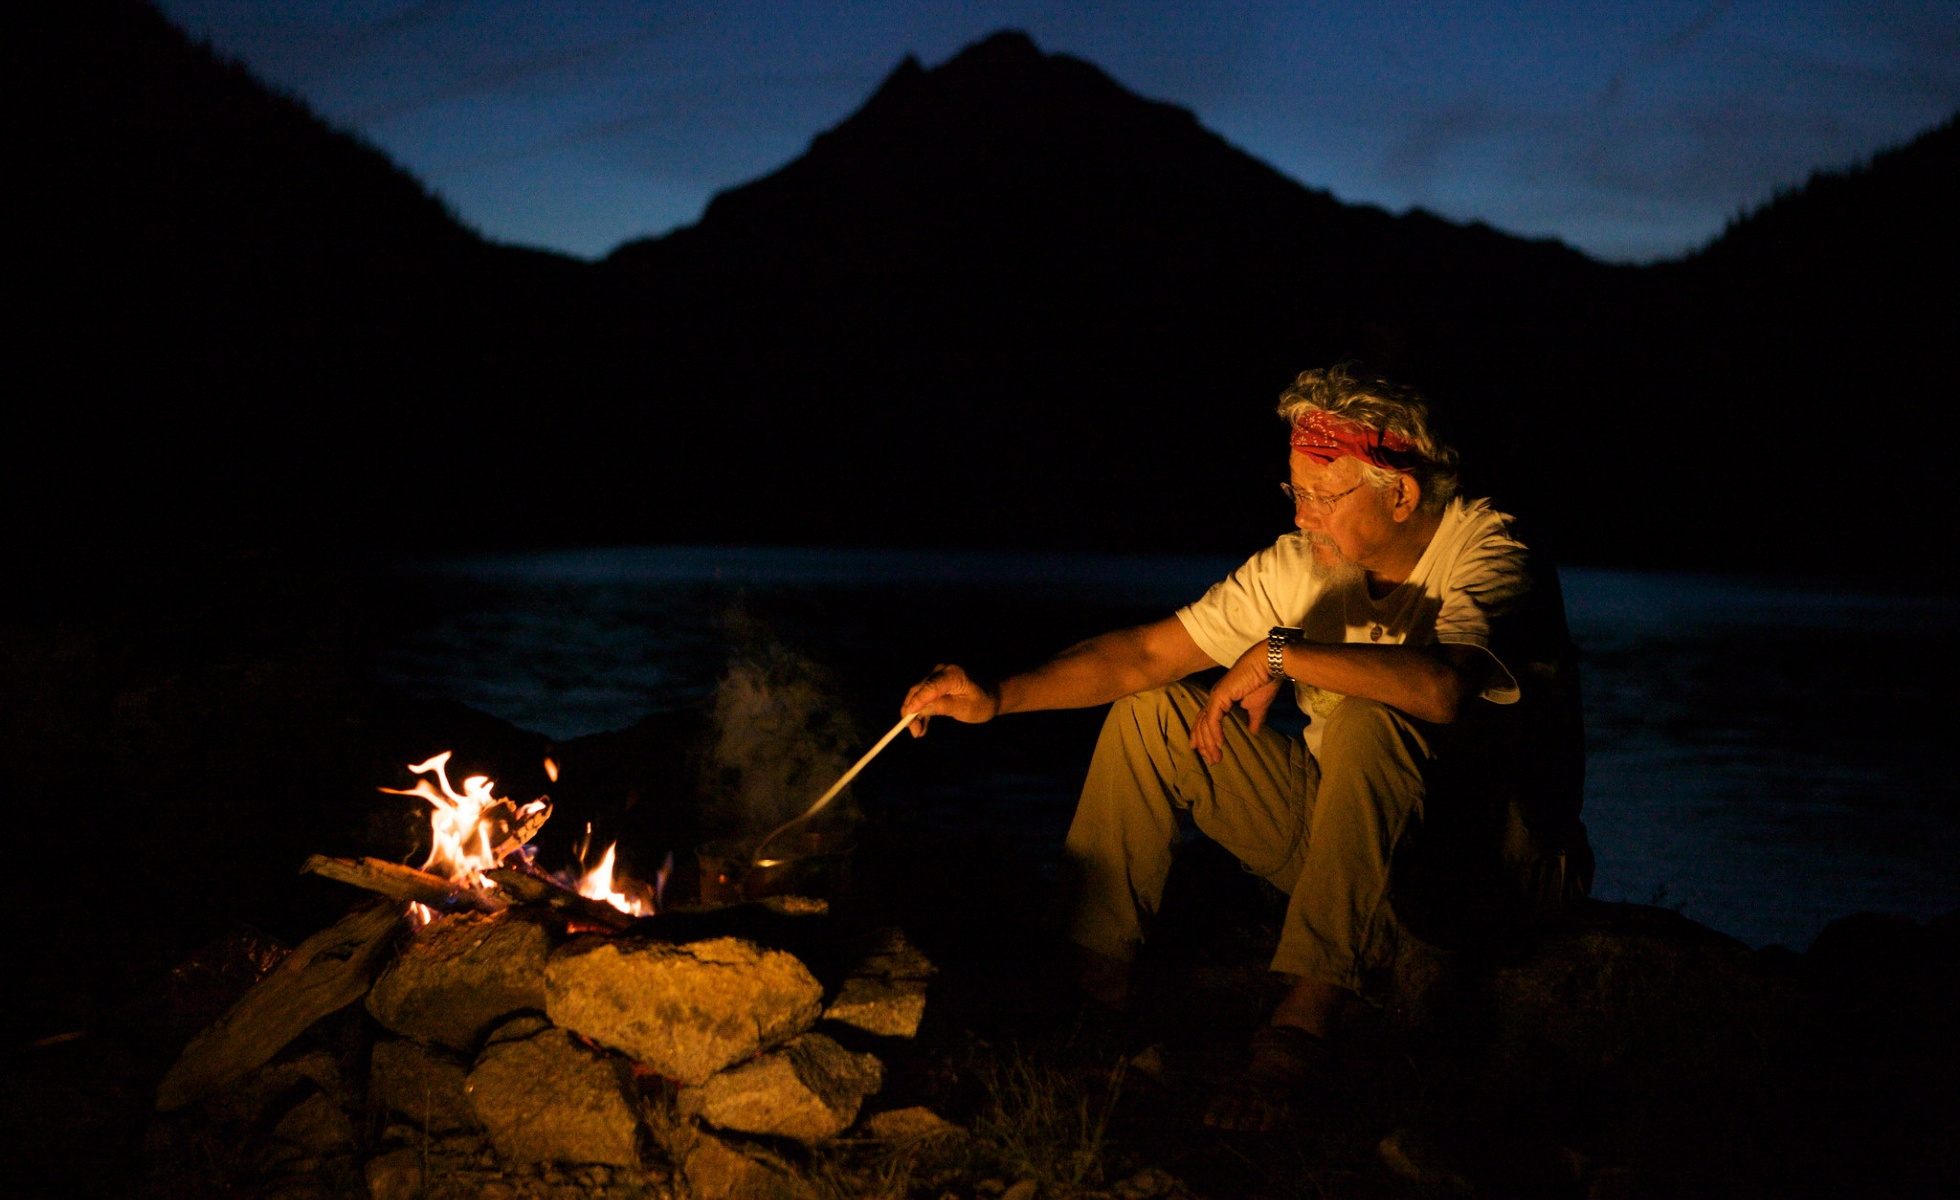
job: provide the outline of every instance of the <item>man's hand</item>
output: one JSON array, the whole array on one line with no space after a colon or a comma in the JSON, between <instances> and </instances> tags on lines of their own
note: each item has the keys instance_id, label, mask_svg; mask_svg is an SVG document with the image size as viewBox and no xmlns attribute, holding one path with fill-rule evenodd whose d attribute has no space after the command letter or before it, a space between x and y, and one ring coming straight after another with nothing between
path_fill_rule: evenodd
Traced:
<instances>
[{"instance_id":1,"label":"man's hand","mask_svg":"<svg viewBox=\"0 0 1960 1200\"><path fill-rule=\"evenodd\" d=\"M1207 704L1193 728L1190 744L1205 762L1215 765L1222 761L1224 750L1222 723L1228 710L1236 703L1246 711L1251 729L1255 733L1263 726L1267 713L1278 694L1280 682L1269 677L1266 643L1261 641L1246 650L1211 690Z\"/></svg>"},{"instance_id":2,"label":"man's hand","mask_svg":"<svg viewBox=\"0 0 1960 1200\"><path fill-rule=\"evenodd\" d=\"M961 666L939 663L927 677L909 690L901 705L900 713L919 713L909 728L914 738L924 735L930 717L943 715L964 723L983 723L998 715L1000 701L998 690L974 679Z\"/></svg>"}]
</instances>

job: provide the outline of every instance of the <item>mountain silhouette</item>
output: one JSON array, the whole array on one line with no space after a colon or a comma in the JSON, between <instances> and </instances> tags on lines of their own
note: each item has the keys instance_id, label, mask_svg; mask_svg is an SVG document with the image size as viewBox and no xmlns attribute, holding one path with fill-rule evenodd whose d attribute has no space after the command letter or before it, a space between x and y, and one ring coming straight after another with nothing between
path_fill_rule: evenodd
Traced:
<instances>
[{"instance_id":1,"label":"mountain silhouette","mask_svg":"<svg viewBox=\"0 0 1960 1200\"><path fill-rule=\"evenodd\" d=\"M1954 126L1773 199L1687 259L1643 268L1604 265L1558 243L1340 201L1287 179L1203 128L1188 111L1134 95L1092 65L1003 31L930 70L907 58L857 111L776 172L718 195L695 226L622 246L597 265L486 242L383 156L172 28L149 4L97 0L13 14L15 87L40 101L21 166L30 229L16 286L34 311L22 334L22 444L44 448L9 477L16 541L41 551L99 544L110 555L290 539L433 548L624 541L709 541L1245 550L1284 528L1282 442L1269 403L1300 368L1353 358L1423 386L1466 450L1473 484L1534 519L1568 561L1851 572L1862 562L1946 545L1950 481L1904 468L1895 443L1953 378L1942 354L1950 307L1913 294L1953 269ZM1823 462L1837 492L1851 479L1886 477L1918 510L1876 523L1852 506L1783 497ZM1830 418L1847 411L1872 422L1855 434Z\"/></svg>"},{"instance_id":2,"label":"mountain silhouette","mask_svg":"<svg viewBox=\"0 0 1960 1200\"><path fill-rule=\"evenodd\" d=\"M569 258L487 244L382 154L183 35L146 2L87 0L73 4L20 6L10 14L10 85L31 100L30 140L16 189L26 230L16 282L31 304L15 363L30 387L16 420L38 426L27 445L44 446L7 480L23 517L12 534L51 545L103 539L132 549L196 541L446 537L469 508L453 499L472 490L485 511L499 509L511 477L472 487L455 464L517 457L508 430L580 353L567 349L590 324L590 313L574 314L587 272Z\"/></svg>"},{"instance_id":3,"label":"mountain silhouette","mask_svg":"<svg viewBox=\"0 0 1960 1200\"><path fill-rule=\"evenodd\" d=\"M1465 435L1497 455L1533 423L1542 397L1476 384L1502 354L1565 355L1566 336L1622 275L1554 242L1530 242L1418 213L1398 218L1297 185L1203 129L1187 111L1134 96L1087 62L1040 52L1024 34L991 36L930 72L907 59L860 109L779 172L716 197L697 226L617 249L604 266L631 279L649 328L686 331L667 370L695 381L700 394L794 398L796 436L752 445L749 460L763 474L790 478L828 460L860 465L794 514L813 536L840 536L878 511L889 535L920 540L1052 539L1095 545L1239 544L1285 518L1271 495L1284 463L1268 401L1303 367L1356 357L1463 398ZM927 494L914 489L924 462L951 483Z\"/></svg>"}]
</instances>

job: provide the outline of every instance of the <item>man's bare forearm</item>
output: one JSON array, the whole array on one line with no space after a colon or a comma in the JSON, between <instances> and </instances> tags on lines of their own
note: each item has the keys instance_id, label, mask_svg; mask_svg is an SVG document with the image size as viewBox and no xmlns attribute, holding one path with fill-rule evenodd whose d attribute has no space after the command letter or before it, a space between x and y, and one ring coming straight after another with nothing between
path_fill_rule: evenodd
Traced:
<instances>
[{"instance_id":1,"label":"man's bare forearm","mask_svg":"<svg viewBox=\"0 0 1960 1200\"><path fill-rule=\"evenodd\" d=\"M1089 707L1174 681L1213 664L1174 617L1152 624L1107 632L1068 648L1038 668L1003 680L998 684L999 713Z\"/></svg>"},{"instance_id":2,"label":"man's bare forearm","mask_svg":"<svg viewBox=\"0 0 1960 1200\"><path fill-rule=\"evenodd\" d=\"M1334 693L1378 701L1434 724L1452 722L1464 697L1473 691L1472 672L1484 666L1482 652L1470 647L1426 647L1298 643L1288 646L1283 655L1289 677Z\"/></svg>"}]
</instances>

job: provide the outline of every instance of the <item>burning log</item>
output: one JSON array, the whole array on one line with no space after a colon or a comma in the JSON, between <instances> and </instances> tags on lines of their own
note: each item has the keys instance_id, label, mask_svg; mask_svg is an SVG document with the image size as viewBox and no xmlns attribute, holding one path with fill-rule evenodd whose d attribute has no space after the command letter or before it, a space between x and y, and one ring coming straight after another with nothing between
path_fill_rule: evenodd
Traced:
<instances>
[{"instance_id":1,"label":"burning log","mask_svg":"<svg viewBox=\"0 0 1960 1200\"><path fill-rule=\"evenodd\" d=\"M483 874L518 903L544 905L561 913L574 922L615 932L622 931L635 922L636 917L610 904L580 894L542 877L514 868L496 868Z\"/></svg>"},{"instance_id":2,"label":"burning log","mask_svg":"<svg viewBox=\"0 0 1960 1200\"><path fill-rule=\"evenodd\" d=\"M445 878L407 866L371 857L355 860L316 855L309 856L301 869L302 873L313 874L394 899L416 902L442 912L473 910L489 912L503 908L505 903L494 895L461 886Z\"/></svg>"},{"instance_id":3,"label":"burning log","mask_svg":"<svg viewBox=\"0 0 1960 1200\"><path fill-rule=\"evenodd\" d=\"M157 1107L166 1112L184 1108L265 1064L314 1023L363 996L405 916L397 904L382 904L356 911L302 944L219 1020L193 1038L158 1086Z\"/></svg>"}]
</instances>

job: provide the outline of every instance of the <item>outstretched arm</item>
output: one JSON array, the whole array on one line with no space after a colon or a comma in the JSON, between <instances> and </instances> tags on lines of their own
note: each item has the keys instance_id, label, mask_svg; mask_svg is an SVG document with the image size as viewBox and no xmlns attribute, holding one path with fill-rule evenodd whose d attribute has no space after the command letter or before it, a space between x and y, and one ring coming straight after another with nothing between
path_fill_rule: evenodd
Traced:
<instances>
[{"instance_id":1,"label":"outstretched arm","mask_svg":"<svg viewBox=\"0 0 1960 1200\"><path fill-rule=\"evenodd\" d=\"M1005 713L1088 707L1171 682L1214 664L1174 616L1153 623L1107 632L1072 646L1037 668L987 686L956 665L942 664L907 693L900 711L921 714L911 728L915 737L924 734L929 717L943 715L965 723L980 723Z\"/></svg>"}]
</instances>

